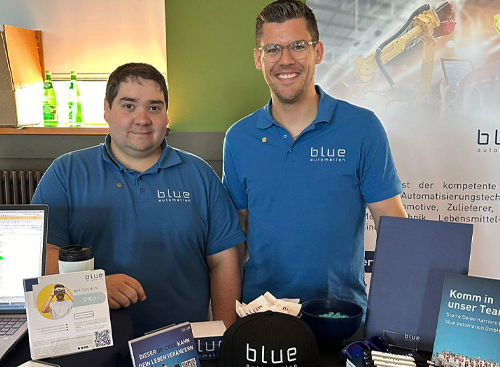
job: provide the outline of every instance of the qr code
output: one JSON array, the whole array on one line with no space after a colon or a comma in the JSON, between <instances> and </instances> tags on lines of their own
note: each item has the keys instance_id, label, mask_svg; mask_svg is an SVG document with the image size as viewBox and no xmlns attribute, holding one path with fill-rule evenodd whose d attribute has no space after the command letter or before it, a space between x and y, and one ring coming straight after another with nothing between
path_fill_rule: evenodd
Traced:
<instances>
[{"instance_id":1,"label":"qr code","mask_svg":"<svg viewBox=\"0 0 500 367\"><path fill-rule=\"evenodd\" d=\"M197 366L195 358L193 358L188 360L187 360L181 363L182 367L195 367Z\"/></svg>"},{"instance_id":2,"label":"qr code","mask_svg":"<svg viewBox=\"0 0 500 367\"><path fill-rule=\"evenodd\" d=\"M109 328L106 330L100 331L96 331L94 332L95 340L95 344L96 348L111 345L110 332Z\"/></svg>"}]
</instances>

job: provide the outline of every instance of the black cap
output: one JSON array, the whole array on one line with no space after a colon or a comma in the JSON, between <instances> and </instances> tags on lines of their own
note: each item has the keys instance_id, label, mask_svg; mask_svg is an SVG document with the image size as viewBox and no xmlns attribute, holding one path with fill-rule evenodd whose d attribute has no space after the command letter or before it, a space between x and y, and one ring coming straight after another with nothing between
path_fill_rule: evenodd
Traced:
<instances>
[{"instance_id":1,"label":"black cap","mask_svg":"<svg viewBox=\"0 0 500 367\"><path fill-rule=\"evenodd\" d=\"M253 314L237 320L234 324L229 327L224 334L218 356L218 367L286 366L295 365L302 367L317 367L320 363L320 359L318 347L314 334L307 324L297 317L286 314L267 311L266 312Z\"/></svg>"},{"instance_id":2,"label":"black cap","mask_svg":"<svg viewBox=\"0 0 500 367\"><path fill-rule=\"evenodd\" d=\"M79 245L73 245L69 246L63 247L59 249L59 260L67 262L75 262L89 260L94 257L92 247L87 248L83 248Z\"/></svg>"}]
</instances>

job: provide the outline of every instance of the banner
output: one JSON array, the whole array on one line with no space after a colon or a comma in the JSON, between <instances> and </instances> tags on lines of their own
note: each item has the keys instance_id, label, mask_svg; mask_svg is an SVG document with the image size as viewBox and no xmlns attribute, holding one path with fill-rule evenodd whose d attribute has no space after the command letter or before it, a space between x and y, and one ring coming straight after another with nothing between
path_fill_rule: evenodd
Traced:
<instances>
[{"instance_id":1,"label":"banner","mask_svg":"<svg viewBox=\"0 0 500 367\"><path fill-rule=\"evenodd\" d=\"M404 191L402 200L409 217L474 224L474 233L469 274L483 277L500 278L500 181L500 22L495 15L500 13L500 0L465 0L446 2L433 2L426 8L422 2L401 0L393 1L310 0L306 2L315 12L325 52L323 62L316 68L316 82L331 96L374 111L385 127ZM367 270L371 267L376 236L373 220L367 210L365 245Z\"/></svg>"},{"instance_id":2,"label":"banner","mask_svg":"<svg viewBox=\"0 0 500 367\"><path fill-rule=\"evenodd\" d=\"M449 362L456 360L455 365L470 366L478 367L480 361L489 360L489 366L500 363L500 350L498 346L500 342L500 306L498 300L500 296L500 282L496 280L472 277L456 274L447 274L443 289L433 354L438 365L442 366ZM464 359L467 355L468 362Z\"/></svg>"}]
</instances>

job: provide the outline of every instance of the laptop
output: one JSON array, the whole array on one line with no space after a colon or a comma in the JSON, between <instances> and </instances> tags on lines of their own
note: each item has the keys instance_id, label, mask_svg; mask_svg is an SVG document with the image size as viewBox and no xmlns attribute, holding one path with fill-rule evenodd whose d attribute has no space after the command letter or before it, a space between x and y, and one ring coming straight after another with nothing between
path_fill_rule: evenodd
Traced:
<instances>
[{"instance_id":1,"label":"laptop","mask_svg":"<svg viewBox=\"0 0 500 367\"><path fill-rule=\"evenodd\" d=\"M48 205L0 205L0 361L7 352L16 344L27 331L27 324L23 283L23 278L32 278L44 275L45 267L45 250L47 237Z\"/></svg>"}]
</instances>

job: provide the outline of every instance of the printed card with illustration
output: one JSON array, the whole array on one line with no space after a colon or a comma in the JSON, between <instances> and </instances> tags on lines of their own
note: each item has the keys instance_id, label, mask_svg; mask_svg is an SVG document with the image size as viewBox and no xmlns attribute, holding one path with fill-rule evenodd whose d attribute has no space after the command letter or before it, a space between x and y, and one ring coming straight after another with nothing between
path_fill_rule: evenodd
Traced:
<instances>
[{"instance_id":1,"label":"printed card with illustration","mask_svg":"<svg viewBox=\"0 0 500 367\"><path fill-rule=\"evenodd\" d=\"M44 276L36 278L24 279L24 285L31 356L33 360L38 359L82 352L113 345L112 333L105 280L105 274L103 270L94 270L56 275Z\"/></svg>"}]
</instances>

